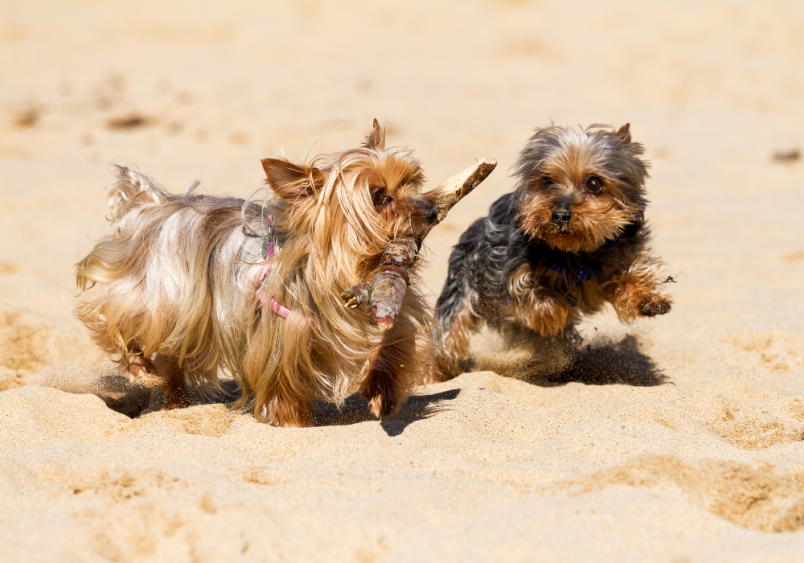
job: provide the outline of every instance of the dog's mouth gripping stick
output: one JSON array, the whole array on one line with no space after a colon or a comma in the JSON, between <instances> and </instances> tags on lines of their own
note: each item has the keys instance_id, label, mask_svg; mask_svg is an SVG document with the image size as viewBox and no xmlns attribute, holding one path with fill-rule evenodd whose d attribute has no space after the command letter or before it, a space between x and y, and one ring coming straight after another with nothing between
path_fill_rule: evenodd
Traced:
<instances>
[{"instance_id":1,"label":"dog's mouth gripping stick","mask_svg":"<svg viewBox=\"0 0 804 563\"><path fill-rule=\"evenodd\" d=\"M388 330L394 325L400 310L407 288L410 283L409 272L416 260L423 240L432 229L444 219L451 208L483 182L497 165L496 159L483 159L471 167L456 175L451 177L432 191L423 194L423 199L437 208L437 217L418 238L404 237L392 241L382 254L380 264L367 278L366 282L355 285L342 293L341 298L347 308L354 309L360 306L368 306L369 312L381 330Z\"/></svg>"}]
</instances>

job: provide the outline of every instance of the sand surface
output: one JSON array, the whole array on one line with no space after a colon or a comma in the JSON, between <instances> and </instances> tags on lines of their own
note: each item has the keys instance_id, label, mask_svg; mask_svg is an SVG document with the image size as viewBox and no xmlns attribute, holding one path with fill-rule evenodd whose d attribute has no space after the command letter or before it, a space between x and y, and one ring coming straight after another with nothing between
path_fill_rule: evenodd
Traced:
<instances>
[{"instance_id":1,"label":"sand surface","mask_svg":"<svg viewBox=\"0 0 804 563\"><path fill-rule=\"evenodd\" d=\"M804 545L804 162L773 156L804 147L804 4L797 2L418 2L158 2L4 1L0 2L0 555L1 561L803 561ZM373 421L361 401L351 398L342 411L318 405L315 428L299 430L272 429L216 403L128 418L138 407L113 365L95 349L70 311L76 303L72 267L106 231L104 193L108 163L134 164L179 192L197 178L208 193L246 195L263 182L259 157L343 150L360 142L375 116L388 128L389 143L412 147L434 183L466 167L476 157L497 157L499 169L430 236L426 282L435 299L445 276L448 252L463 230L513 185L507 171L535 125L631 122L634 139L644 143L653 166L649 189L656 248L670 265L676 308L664 318L621 326L610 312L584 321L581 366L557 380L534 385L482 371L419 390L393 421Z\"/></svg>"}]
</instances>

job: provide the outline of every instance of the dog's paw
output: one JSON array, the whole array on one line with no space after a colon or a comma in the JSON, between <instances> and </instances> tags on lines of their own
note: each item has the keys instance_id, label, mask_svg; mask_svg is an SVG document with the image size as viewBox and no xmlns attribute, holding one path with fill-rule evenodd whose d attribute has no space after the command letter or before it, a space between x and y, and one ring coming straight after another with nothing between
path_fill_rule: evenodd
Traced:
<instances>
[{"instance_id":1,"label":"dog's paw","mask_svg":"<svg viewBox=\"0 0 804 563\"><path fill-rule=\"evenodd\" d=\"M310 414L305 401L303 397L281 397L275 392L262 399L258 399L255 406L254 415L256 421L277 427L290 428L301 428L311 426Z\"/></svg>"},{"instance_id":2,"label":"dog's paw","mask_svg":"<svg viewBox=\"0 0 804 563\"><path fill-rule=\"evenodd\" d=\"M367 399L368 407L374 416L380 419L383 419L395 414L399 406L399 402L395 397L383 394L379 394Z\"/></svg>"},{"instance_id":3,"label":"dog's paw","mask_svg":"<svg viewBox=\"0 0 804 563\"><path fill-rule=\"evenodd\" d=\"M381 418L387 414L387 402L384 402L382 396L378 395L369 399L367 403L370 410L375 417Z\"/></svg>"},{"instance_id":4,"label":"dog's paw","mask_svg":"<svg viewBox=\"0 0 804 563\"><path fill-rule=\"evenodd\" d=\"M378 373L375 372L364 382L359 391L367 403L370 410L374 416L382 419L395 414L400 405L400 399L399 394L392 382L390 375L382 372Z\"/></svg>"},{"instance_id":5,"label":"dog's paw","mask_svg":"<svg viewBox=\"0 0 804 563\"><path fill-rule=\"evenodd\" d=\"M445 381L451 378L445 371L443 366L437 365L435 363L425 366L421 373L418 383L420 385L431 385Z\"/></svg>"},{"instance_id":6,"label":"dog's paw","mask_svg":"<svg viewBox=\"0 0 804 563\"><path fill-rule=\"evenodd\" d=\"M646 301L641 304L639 308L639 311L642 316L651 317L668 313L671 309L671 303L666 297L658 295L653 295Z\"/></svg>"},{"instance_id":7,"label":"dog's paw","mask_svg":"<svg viewBox=\"0 0 804 563\"><path fill-rule=\"evenodd\" d=\"M355 309L362 305L367 305L369 302L371 297L369 284L361 283L346 290L341 293L340 297L347 309Z\"/></svg>"},{"instance_id":8,"label":"dog's paw","mask_svg":"<svg viewBox=\"0 0 804 563\"><path fill-rule=\"evenodd\" d=\"M162 389L162 401L161 410L169 410L185 408L192 406L194 403L193 399L183 385L175 382L170 382L166 387Z\"/></svg>"},{"instance_id":9,"label":"dog's paw","mask_svg":"<svg viewBox=\"0 0 804 563\"><path fill-rule=\"evenodd\" d=\"M157 388L164 384L164 380L157 372L155 365L149 359L145 358L141 355L130 355L127 360L127 364L128 378L130 383L150 388Z\"/></svg>"},{"instance_id":10,"label":"dog's paw","mask_svg":"<svg viewBox=\"0 0 804 563\"><path fill-rule=\"evenodd\" d=\"M444 376L439 372L435 370L426 370L421 376L418 382L419 385L430 385L438 383L442 381Z\"/></svg>"}]
</instances>

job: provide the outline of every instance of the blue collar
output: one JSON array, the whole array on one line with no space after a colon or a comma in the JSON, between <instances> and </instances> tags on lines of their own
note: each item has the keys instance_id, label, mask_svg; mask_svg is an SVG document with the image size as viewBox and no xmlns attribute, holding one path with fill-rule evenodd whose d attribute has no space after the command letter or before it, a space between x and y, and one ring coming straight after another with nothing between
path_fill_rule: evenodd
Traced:
<instances>
[{"instance_id":1,"label":"blue collar","mask_svg":"<svg viewBox=\"0 0 804 563\"><path fill-rule=\"evenodd\" d=\"M562 274L570 280L575 287L580 286L584 281L596 279L596 276L580 266L576 270L576 274L573 278L569 278L569 273L567 269L564 265L552 261L545 257L540 262L552 270Z\"/></svg>"}]
</instances>

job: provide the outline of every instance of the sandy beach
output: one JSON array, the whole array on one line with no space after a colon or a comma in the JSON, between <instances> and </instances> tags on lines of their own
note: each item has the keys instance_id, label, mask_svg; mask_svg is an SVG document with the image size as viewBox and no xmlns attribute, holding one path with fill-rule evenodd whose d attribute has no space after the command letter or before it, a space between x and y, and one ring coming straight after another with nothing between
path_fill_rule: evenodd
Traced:
<instances>
[{"instance_id":1,"label":"sandy beach","mask_svg":"<svg viewBox=\"0 0 804 563\"><path fill-rule=\"evenodd\" d=\"M0 1L0 561L188 561L657 561L661 562L804 561L804 132L804 4L793 2L564 3L555 1L379 2L124 2ZM420 389L393 419L378 422L356 395L343 406L316 404L312 429L275 429L217 403L139 415L144 402L71 314L77 302L73 267L107 231L105 194L110 163L136 166L176 193L198 180L206 193L247 196L265 181L259 159L283 154L292 159L356 146L369 131L375 116L387 128L388 144L412 148L433 186L483 156L498 159L498 169L429 235L424 280L433 304L443 284L449 252L464 230L515 184L509 170L534 127L549 124L631 123L634 140L644 143L651 170L648 217L655 233L653 248L667 261L675 309L664 317L622 325L611 311L583 320L579 364L563 375L531 384L482 370Z\"/></svg>"}]
</instances>

